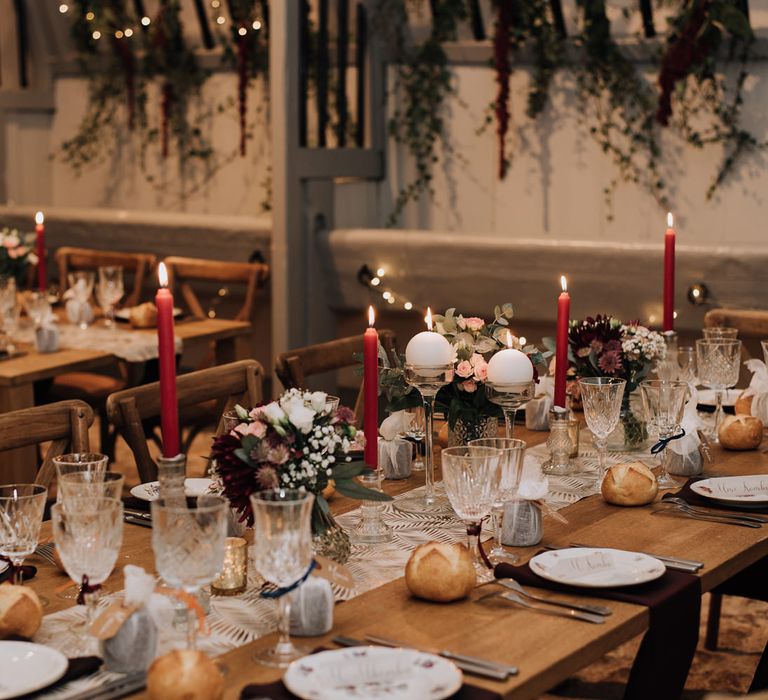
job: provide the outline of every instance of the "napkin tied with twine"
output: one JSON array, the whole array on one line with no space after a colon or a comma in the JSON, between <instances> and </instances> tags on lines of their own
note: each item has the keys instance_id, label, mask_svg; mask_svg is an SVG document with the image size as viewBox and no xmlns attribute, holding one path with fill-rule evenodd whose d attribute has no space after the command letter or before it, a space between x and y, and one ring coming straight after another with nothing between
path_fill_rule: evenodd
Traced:
<instances>
[{"instance_id":1,"label":"napkin tied with twine","mask_svg":"<svg viewBox=\"0 0 768 700\"><path fill-rule=\"evenodd\" d=\"M401 437L410 429L414 415L402 409L392 413L383 421L379 429L380 438L378 442L378 461L384 478L393 479L402 479L410 476L413 451L413 444Z\"/></svg>"},{"instance_id":2,"label":"napkin tied with twine","mask_svg":"<svg viewBox=\"0 0 768 700\"><path fill-rule=\"evenodd\" d=\"M750 411L752 415L760 420L765 424L768 424L768 368L764 362L758 359L750 359L743 364L753 373L748 388L742 393L746 397L751 396L753 397Z\"/></svg>"}]
</instances>

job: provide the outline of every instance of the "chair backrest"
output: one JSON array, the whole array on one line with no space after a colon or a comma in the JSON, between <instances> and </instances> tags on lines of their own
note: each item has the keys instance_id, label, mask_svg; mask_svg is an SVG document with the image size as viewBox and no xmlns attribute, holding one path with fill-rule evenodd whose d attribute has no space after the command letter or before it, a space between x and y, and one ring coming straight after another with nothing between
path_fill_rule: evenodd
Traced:
<instances>
[{"instance_id":1,"label":"chair backrest","mask_svg":"<svg viewBox=\"0 0 768 700\"><path fill-rule=\"evenodd\" d=\"M252 319L256 299L259 291L264 288L269 278L269 266L263 263L246 263L209 260L172 256L164 259L169 275L169 285L179 290L192 315L200 319L209 318L194 289L194 283L207 282L225 285L238 284L245 286L245 296L243 304L233 320L248 321Z\"/></svg>"},{"instance_id":2,"label":"chair backrest","mask_svg":"<svg viewBox=\"0 0 768 700\"><path fill-rule=\"evenodd\" d=\"M308 346L280 354L275 360L275 372L285 388L306 388L306 377L355 365L360 362L355 356L363 353L363 334ZM390 357L396 350L396 336L394 331L383 329L378 331L380 343ZM362 384L355 405L355 415L358 421L362 418L363 390Z\"/></svg>"},{"instance_id":3,"label":"chair backrest","mask_svg":"<svg viewBox=\"0 0 768 700\"><path fill-rule=\"evenodd\" d=\"M768 311L755 309L737 309L717 308L706 312L704 319L704 326L708 328L720 326L738 328L740 337L763 339L768 339Z\"/></svg>"},{"instance_id":4,"label":"chair backrest","mask_svg":"<svg viewBox=\"0 0 768 700\"><path fill-rule=\"evenodd\" d=\"M213 400L217 402L216 410L220 414L239 404L250 407L263 403L263 368L256 360L243 360L232 363L183 374L177 377L177 399L180 410ZM160 413L159 381L114 393L107 398L106 409L109 421L120 431L133 453L142 483L156 480L157 466L149 452L143 421L158 417ZM217 434L221 431L223 423L220 419Z\"/></svg>"},{"instance_id":5,"label":"chair backrest","mask_svg":"<svg viewBox=\"0 0 768 700\"><path fill-rule=\"evenodd\" d=\"M156 264L156 256L150 254L113 251L104 251L91 249L70 247L60 247L54 255L58 265L61 290L65 291L68 285L68 273L77 270L96 270L101 266L122 266L124 270L133 275L133 287L124 300L125 307L135 306L140 302L143 286L148 274Z\"/></svg>"},{"instance_id":6,"label":"chair backrest","mask_svg":"<svg viewBox=\"0 0 768 700\"><path fill-rule=\"evenodd\" d=\"M54 457L67 452L89 452L88 430L94 419L93 411L89 405L79 400L69 400L0 414L0 452L8 450L50 442L37 475L35 482L49 488L55 479L56 471L52 461Z\"/></svg>"}]
</instances>

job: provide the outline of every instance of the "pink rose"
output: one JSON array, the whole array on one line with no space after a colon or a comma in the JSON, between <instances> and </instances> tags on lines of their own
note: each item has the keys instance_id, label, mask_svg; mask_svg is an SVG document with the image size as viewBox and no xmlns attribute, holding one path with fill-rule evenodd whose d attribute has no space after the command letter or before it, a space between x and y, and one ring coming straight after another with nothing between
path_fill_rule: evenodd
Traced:
<instances>
[{"instance_id":1,"label":"pink rose","mask_svg":"<svg viewBox=\"0 0 768 700\"><path fill-rule=\"evenodd\" d=\"M457 322L460 328L468 330L472 332L477 332L485 325L485 321L481 318L477 317L471 317L465 318L461 317Z\"/></svg>"},{"instance_id":2,"label":"pink rose","mask_svg":"<svg viewBox=\"0 0 768 700\"><path fill-rule=\"evenodd\" d=\"M474 379L481 382L486 380L487 376L488 364L484 361L479 363L474 366Z\"/></svg>"},{"instance_id":3,"label":"pink rose","mask_svg":"<svg viewBox=\"0 0 768 700\"><path fill-rule=\"evenodd\" d=\"M255 421L249 424L243 423L238 426L234 429L242 435L251 435L260 439L266 435L267 429L265 424L261 421Z\"/></svg>"},{"instance_id":4,"label":"pink rose","mask_svg":"<svg viewBox=\"0 0 768 700\"><path fill-rule=\"evenodd\" d=\"M473 368L469 361L464 360L457 365L456 372L460 377L465 378L471 377L473 373Z\"/></svg>"},{"instance_id":5,"label":"pink rose","mask_svg":"<svg viewBox=\"0 0 768 700\"><path fill-rule=\"evenodd\" d=\"M473 354L470 358L469 363L474 367L478 365L480 363L484 363L485 361L483 357L483 356L478 353L473 353Z\"/></svg>"},{"instance_id":6,"label":"pink rose","mask_svg":"<svg viewBox=\"0 0 768 700\"><path fill-rule=\"evenodd\" d=\"M477 384L472 378L459 385L465 391L469 393L475 392L477 388Z\"/></svg>"}]
</instances>

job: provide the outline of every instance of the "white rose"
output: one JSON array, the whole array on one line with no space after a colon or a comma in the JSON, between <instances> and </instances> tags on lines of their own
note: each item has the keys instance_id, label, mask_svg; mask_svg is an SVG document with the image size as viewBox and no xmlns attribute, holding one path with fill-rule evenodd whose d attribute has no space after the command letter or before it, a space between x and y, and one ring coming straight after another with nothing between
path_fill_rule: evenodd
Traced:
<instances>
[{"instance_id":1,"label":"white rose","mask_svg":"<svg viewBox=\"0 0 768 700\"><path fill-rule=\"evenodd\" d=\"M304 405L304 402L302 398L294 393L285 393L280 397L279 402L280 407L288 414L295 407Z\"/></svg>"},{"instance_id":2,"label":"white rose","mask_svg":"<svg viewBox=\"0 0 768 700\"><path fill-rule=\"evenodd\" d=\"M316 413L312 410L302 405L292 405L288 411L288 418L293 425L305 434L309 433L312 429L314 420Z\"/></svg>"},{"instance_id":3,"label":"white rose","mask_svg":"<svg viewBox=\"0 0 768 700\"><path fill-rule=\"evenodd\" d=\"M311 406L316 412L320 412L325 410L327 395L325 392L318 391L311 393L310 400Z\"/></svg>"},{"instance_id":4,"label":"white rose","mask_svg":"<svg viewBox=\"0 0 768 700\"><path fill-rule=\"evenodd\" d=\"M261 412L270 422L275 423L281 422L286 418L286 414L277 402L273 402L261 408Z\"/></svg>"}]
</instances>

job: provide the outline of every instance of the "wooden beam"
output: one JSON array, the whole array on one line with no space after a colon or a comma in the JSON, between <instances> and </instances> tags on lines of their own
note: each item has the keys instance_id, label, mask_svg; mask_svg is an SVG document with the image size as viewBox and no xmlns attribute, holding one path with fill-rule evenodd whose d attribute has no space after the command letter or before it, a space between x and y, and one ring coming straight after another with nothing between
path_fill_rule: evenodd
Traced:
<instances>
[{"instance_id":1,"label":"wooden beam","mask_svg":"<svg viewBox=\"0 0 768 700\"><path fill-rule=\"evenodd\" d=\"M336 105L338 114L337 135L337 143L340 148L346 146L346 135L348 110L347 93L347 77L349 34L349 19L348 15L349 5L349 0L337 0L337 78Z\"/></svg>"},{"instance_id":2,"label":"wooden beam","mask_svg":"<svg viewBox=\"0 0 768 700\"><path fill-rule=\"evenodd\" d=\"M209 50L214 48L214 42L203 0L195 0L194 4L203 42L204 47ZM135 0L137 4L141 4L142 0Z\"/></svg>"},{"instance_id":3,"label":"wooden beam","mask_svg":"<svg viewBox=\"0 0 768 700\"><path fill-rule=\"evenodd\" d=\"M16 17L17 37L18 67L18 78L20 87L25 88L29 87L27 63L28 45L28 35L27 16L25 0L14 0L14 8Z\"/></svg>"},{"instance_id":4,"label":"wooden beam","mask_svg":"<svg viewBox=\"0 0 768 700\"><path fill-rule=\"evenodd\" d=\"M640 5L644 34L647 39L656 36L656 34L653 17L653 10L651 0L640 0Z\"/></svg>"},{"instance_id":5,"label":"wooden beam","mask_svg":"<svg viewBox=\"0 0 768 700\"><path fill-rule=\"evenodd\" d=\"M561 0L550 0L550 4L553 22L557 33L560 38L566 38L567 34Z\"/></svg>"},{"instance_id":6,"label":"wooden beam","mask_svg":"<svg viewBox=\"0 0 768 700\"><path fill-rule=\"evenodd\" d=\"M355 58L356 66L356 111L355 142L358 148L364 147L365 137L366 107L367 96L366 91L366 65L367 43L367 10L361 2L356 5L356 31L355 44L356 54Z\"/></svg>"},{"instance_id":7,"label":"wooden beam","mask_svg":"<svg viewBox=\"0 0 768 700\"><path fill-rule=\"evenodd\" d=\"M479 0L468 0L471 21L474 39L477 41L483 41L487 38L481 10L479 3Z\"/></svg>"},{"instance_id":8,"label":"wooden beam","mask_svg":"<svg viewBox=\"0 0 768 700\"><path fill-rule=\"evenodd\" d=\"M322 148L326 147L328 120L328 82L330 61L329 60L329 35L328 26L329 0L319 0L318 11L318 42L316 87L317 129L317 136L318 146Z\"/></svg>"},{"instance_id":9,"label":"wooden beam","mask_svg":"<svg viewBox=\"0 0 768 700\"><path fill-rule=\"evenodd\" d=\"M298 106L299 122L299 145L303 147L307 146L308 132L308 89L309 53L309 20L310 8L308 0L300 0L299 23L298 69L299 73L299 102Z\"/></svg>"},{"instance_id":10,"label":"wooden beam","mask_svg":"<svg viewBox=\"0 0 768 700\"><path fill-rule=\"evenodd\" d=\"M303 148L298 151L292 165L298 177L305 179L341 178L380 179L384 176L383 154L377 150L354 148L356 149L317 149Z\"/></svg>"}]
</instances>

